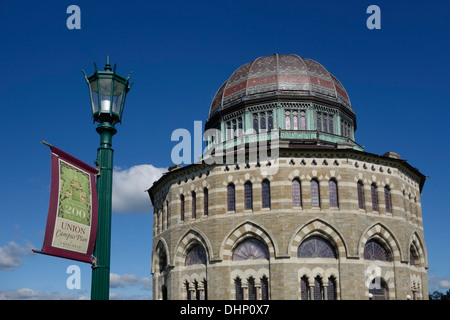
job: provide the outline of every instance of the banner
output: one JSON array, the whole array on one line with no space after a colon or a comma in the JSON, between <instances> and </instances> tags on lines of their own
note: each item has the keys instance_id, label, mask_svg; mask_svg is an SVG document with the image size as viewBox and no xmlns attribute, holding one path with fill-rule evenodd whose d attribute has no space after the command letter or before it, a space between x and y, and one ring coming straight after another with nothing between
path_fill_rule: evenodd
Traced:
<instances>
[{"instance_id":1,"label":"banner","mask_svg":"<svg viewBox=\"0 0 450 320\"><path fill-rule=\"evenodd\" d=\"M44 241L41 253L84 262L92 263L97 230L97 198L95 176L99 170L77 159L54 146L50 146L51 150L51 185L50 198L47 222Z\"/></svg>"}]
</instances>

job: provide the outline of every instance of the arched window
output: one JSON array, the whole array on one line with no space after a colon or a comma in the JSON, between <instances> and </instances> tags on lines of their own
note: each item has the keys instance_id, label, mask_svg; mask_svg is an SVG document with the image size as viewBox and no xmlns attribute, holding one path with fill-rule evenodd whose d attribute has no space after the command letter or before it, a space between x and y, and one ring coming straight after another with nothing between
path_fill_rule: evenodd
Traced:
<instances>
[{"instance_id":1,"label":"arched window","mask_svg":"<svg viewBox=\"0 0 450 320\"><path fill-rule=\"evenodd\" d=\"M337 299L336 284L336 278L333 276L332 276L328 278L327 296L327 300L335 300Z\"/></svg>"},{"instance_id":2,"label":"arched window","mask_svg":"<svg viewBox=\"0 0 450 320\"><path fill-rule=\"evenodd\" d=\"M320 196L319 183L317 179L313 179L310 184L311 194L311 206L314 207L320 207Z\"/></svg>"},{"instance_id":3,"label":"arched window","mask_svg":"<svg viewBox=\"0 0 450 320\"><path fill-rule=\"evenodd\" d=\"M206 252L203 246L199 244L196 244L189 250L186 256L185 261L185 266L193 265L198 264L202 264L206 265L207 261L207 257Z\"/></svg>"},{"instance_id":4,"label":"arched window","mask_svg":"<svg viewBox=\"0 0 450 320\"><path fill-rule=\"evenodd\" d=\"M260 241L255 239L250 238L243 241L237 245L233 252L232 260L236 261L245 260L249 260L264 259L268 260L270 255L267 246Z\"/></svg>"},{"instance_id":5,"label":"arched window","mask_svg":"<svg viewBox=\"0 0 450 320\"><path fill-rule=\"evenodd\" d=\"M364 186L362 181L358 181L357 186L358 200L358 204L360 209L365 209L364 192Z\"/></svg>"},{"instance_id":6,"label":"arched window","mask_svg":"<svg viewBox=\"0 0 450 320\"><path fill-rule=\"evenodd\" d=\"M377 240L371 239L365 244L364 253L364 259L369 260L390 261L389 254L388 252L383 245L380 244Z\"/></svg>"},{"instance_id":7,"label":"arched window","mask_svg":"<svg viewBox=\"0 0 450 320\"><path fill-rule=\"evenodd\" d=\"M269 180L266 179L262 181L262 208L270 208L270 184Z\"/></svg>"},{"instance_id":8,"label":"arched window","mask_svg":"<svg viewBox=\"0 0 450 320\"><path fill-rule=\"evenodd\" d=\"M185 219L185 200L184 195L180 195L180 217L181 221L184 221Z\"/></svg>"},{"instance_id":9,"label":"arched window","mask_svg":"<svg viewBox=\"0 0 450 320\"><path fill-rule=\"evenodd\" d=\"M292 181L292 190L293 206L296 207L301 207L302 205L301 188L301 184L299 180L297 178Z\"/></svg>"},{"instance_id":10,"label":"arched window","mask_svg":"<svg viewBox=\"0 0 450 320\"><path fill-rule=\"evenodd\" d=\"M252 187L252 183L249 181L247 181L244 185L244 198L245 210L252 210L253 208L253 200Z\"/></svg>"},{"instance_id":11,"label":"arched window","mask_svg":"<svg viewBox=\"0 0 450 320\"><path fill-rule=\"evenodd\" d=\"M248 279L248 299L251 300L256 300L257 298L255 282L255 280L254 278L250 276Z\"/></svg>"},{"instance_id":12,"label":"arched window","mask_svg":"<svg viewBox=\"0 0 450 320\"><path fill-rule=\"evenodd\" d=\"M286 111L285 114L285 128L286 130L290 130L291 128L290 112L288 111Z\"/></svg>"},{"instance_id":13,"label":"arched window","mask_svg":"<svg viewBox=\"0 0 450 320\"><path fill-rule=\"evenodd\" d=\"M326 240L321 237L317 236L312 236L302 242L298 248L297 257L302 258L336 258L335 248Z\"/></svg>"},{"instance_id":14,"label":"arched window","mask_svg":"<svg viewBox=\"0 0 450 320\"><path fill-rule=\"evenodd\" d=\"M309 300L310 295L309 292L310 291L309 282L307 277L306 275L301 278L301 299L302 300Z\"/></svg>"},{"instance_id":15,"label":"arched window","mask_svg":"<svg viewBox=\"0 0 450 320\"><path fill-rule=\"evenodd\" d=\"M323 284L322 279L320 276L316 276L314 279L314 300L323 300Z\"/></svg>"},{"instance_id":16,"label":"arched window","mask_svg":"<svg viewBox=\"0 0 450 320\"><path fill-rule=\"evenodd\" d=\"M232 183L230 183L227 188L227 210L230 211L235 211L235 185Z\"/></svg>"},{"instance_id":17,"label":"arched window","mask_svg":"<svg viewBox=\"0 0 450 320\"><path fill-rule=\"evenodd\" d=\"M241 278L237 277L234 281L235 285L235 292L236 300L243 300L243 293L242 282Z\"/></svg>"},{"instance_id":18,"label":"arched window","mask_svg":"<svg viewBox=\"0 0 450 320\"><path fill-rule=\"evenodd\" d=\"M388 287L386 283L382 278L378 277L375 277L369 286L369 293L372 294L372 300L388 300Z\"/></svg>"},{"instance_id":19,"label":"arched window","mask_svg":"<svg viewBox=\"0 0 450 320\"><path fill-rule=\"evenodd\" d=\"M417 254L417 250L413 247L415 246L411 246L410 249L410 265L416 265L419 259L419 255Z\"/></svg>"},{"instance_id":20,"label":"arched window","mask_svg":"<svg viewBox=\"0 0 450 320\"><path fill-rule=\"evenodd\" d=\"M378 194L377 187L375 183L374 182L371 186L372 205L372 210L374 211L378 211Z\"/></svg>"},{"instance_id":21,"label":"arched window","mask_svg":"<svg viewBox=\"0 0 450 320\"><path fill-rule=\"evenodd\" d=\"M194 192L191 193L192 199L192 219L196 219L196 193Z\"/></svg>"},{"instance_id":22,"label":"arched window","mask_svg":"<svg viewBox=\"0 0 450 320\"><path fill-rule=\"evenodd\" d=\"M268 300L269 298L268 282L268 278L265 276L264 275L261 279L261 300Z\"/></svg>"},{"instance_id":23,"label":"arched window","mask_svg":"<svg viewBox=\"0 0 450 320\"><path fill-rule=\"evenodd\" d=\"M385 202L386 212L392 213L392 207L391 196L391 192L389 186L385 186L384 189Z\"/></svg>"},{"instance_id":24,"label":"arched window","mask_svg":"<svg viewBox=\"0 0 450 320\"><path fill-rule=\"evenodd\" d=\"M208 196L208 189L206 188L204 188L204 216L208 216L209 201Z\"/></svg>"},{"instance_id":25,"label":"arched window","mask_svg":"<svg viewBox=\"0 0 450 320\"><path fill-rule=\"evenodd\" d=\"M329 195L330 207L338 207L338 192L337 183L335 179L331 179L329 182Z\"/></svg>"}]
</instances>

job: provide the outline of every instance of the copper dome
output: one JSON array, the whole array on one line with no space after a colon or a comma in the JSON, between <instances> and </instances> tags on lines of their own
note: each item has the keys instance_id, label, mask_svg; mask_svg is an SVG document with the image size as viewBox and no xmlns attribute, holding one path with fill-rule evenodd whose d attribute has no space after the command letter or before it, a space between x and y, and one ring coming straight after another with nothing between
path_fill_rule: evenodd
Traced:
<instances>
[{"instance_id":1,"label":"copper dome","mask_svg":"<svg viewBox=\"0 0 450 320\"><path fill-rule=\"evenodd\" d=\"M209 118L218 111L226 109L244 100L249 100L267 95L286 96L317 96L343 105L352 112L350 101L347 92L339 80L330 73L320 64L313 60L300 57L294 54L285 55L275 54L270 56L261 57L238 68L216 93L210 108Z\"/></svg>"}]
</instances>

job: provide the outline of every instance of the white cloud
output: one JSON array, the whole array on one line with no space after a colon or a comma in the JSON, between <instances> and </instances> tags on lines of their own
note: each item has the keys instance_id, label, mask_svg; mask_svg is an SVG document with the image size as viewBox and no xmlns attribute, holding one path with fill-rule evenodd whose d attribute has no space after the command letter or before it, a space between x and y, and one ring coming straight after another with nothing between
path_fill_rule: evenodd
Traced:
<instances>
[{"instance_id":1,"label":"white cloud","mask_svg":"<svg viewBox=\"0 0 450 320\"><path fill-rule=\"evenodd\" d=\"M22 257L32 255L31 246L27 248L22 247L13 241L11 241L6 245L0 248L0 270L13 270L20 266L22 262Z\"/></svg>"},{"instance_id":2,"label":"white cloud","mask_svg":"<svg viewBox=\"0 0 450 320\"><path fill-rule=\"evenodd\" d=\"M49 294L41 292L39 292L29 288L20 288L20 289L9 291L0 291L0 300L85 300L90 299L86 296L79 296L72 294L61 293L55 292Z\"/></svg>"},{"instance_id":3,"label":"white cloud","mask_svg":"<svg viewBox=\"0 0 450 320\"><path fill-rule=\"evenodd\" d=\"M160 178L167 169L163 168L157 168L152 165L146 164L142 165L137 165L128 169L122 170L119 168L114 168L113 179L112 204L113 213L150 213L152 208L150 199L147 192L144 191L147 190L152 186L153 182Z\"/></svg>"},{"instance_id":4,"label":"white cloud","mask_svg":"<svg viewBox=\"0 0 450 320\"><path fill-rule=\"evenodd\" d=\"M152 283L151 279L146 277L140 278L136 275L132 274L128 274L120 275L114 273L110 273L110 287L113 288L121 288L130 286L133 287L137 287L141 288L145 290L151 290L152 288Z\"/></svg>"}]
</instances>

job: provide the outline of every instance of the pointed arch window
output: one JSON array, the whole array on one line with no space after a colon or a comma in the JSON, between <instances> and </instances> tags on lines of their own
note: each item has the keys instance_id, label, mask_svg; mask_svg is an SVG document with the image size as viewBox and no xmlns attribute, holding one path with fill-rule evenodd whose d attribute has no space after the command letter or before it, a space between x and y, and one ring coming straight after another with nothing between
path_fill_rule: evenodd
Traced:
<instances>
[{"instance_id":1,"label":"pointed arch window","mask_svg":"<svg viewBox=\"0 0 450 320\"><path fill-rule=\"evenodd\" d=\"M200 264L206 265L207 261L207 257L206 252L203 246L199 244L196 244L189 250L186 256L185 261L185 266Z\"/></svg>"},{"instance_id":2,"label":"pointed arch window","mask_svg":"<svg viewBox=\"0 0 450 320\"><path fill-rule=\"evenodd\" d=\"M194 191L191 193L192 203L192 219L196 219L196 193Z\"/></svg>"},{"instance_id":3,"label":"pointed arch window","mask_svg":"<svg viewBox=\"0 0 450 320\"><path fill-rule=\"evenodd\" d=\"M378 211L378 192L377 187L375 183L374 182L371 186L372 205L372 210L374 211Z\"/></svg>"},{"instance_id":4,"label":"pointed arch window","mask_svg":"<svg viewBox=\"0 0 450 320\"><path fill-rule=\"evenodd\" d=\"M185 199L184 195L180 195L180 217L181 221L184 221L185 219Z\"/></svg>"},{"instance_id":5,"label":"pointed arch window","mask_svg":"<svg viewBox=\"0 0 450 320\"><path fill-rule=\"evenodd\" d=\"M301 300L309 300L309 295L310 297L309 290L310 292L309 282L307 276L303 276L301 279Z\"/></svg>"},{"instance_id":6,"label":"pointed arch window","mask_svg":"<svg viewBox=\"0 0 450 320\"><path fill-rule=\"evenodd\" d=\"M209 203L208 194L209 196L208 189L206 188L204 188L204 216L208 216Z\"/></svg>"},{"instance_id":7,"label":"pointed arch window","mask_svg":"<svg viewBox=\"0 0 450 320\"><path fill-rule=\"evenodd\" d=\"M358 181L357 185L358 201L358 205L360 209L365 209L364 192L364 186L362 181Z\"/></svg>"},{"instance_id":8,"label":"pointed arch window","mask_svg":"<svg viewBox=\"0 0 450 320\"><path fill-rule=\"evenodd\" d=\"M243 291L242 282L241 278L237 277L234 281L235 285L235 294L236 300L243 300Z\"/></svg>"},{"instance_id":9,"label":"pointed arch window","mask_svg":"<svg viewBox=\"0 0 450 320\"><path fill-rule=\"evenodd\" d=\"M390 261L389 253L388 252L383 245L380 244L377 240L371 239L365 244L364 253L364 259L369 260Z\"/></svg>"},{"instance_id":10,"label":"pointed arch window","mask_svg":"<svg viewBox=\"0 0 450 320\"><path fill-rule=\"evenodd\" d=\"M337 299L336 286L336 278L333 276L332 276L328 278L327 296L327 300L335 300Z\"/></svg>"},{"instance_id":11,"label":"pointed arch window","mask_svg":"<svg viewBox=\"0 0 450 320\"><path fill-rule=\"evenodd\" d=\"M248 299L251 300L256 300L257 298L255 282L255 279L253 277L249 277L248 280Z\"/></svg>"},{"instance_id":12,"label":"pointed arch window","mask_svg":"<svg viewBox=\"0 0 450 320\"><path fill-rule=\"evenodd\" d=\"M329 195L330 207L338 207L338 192L337 183L335 179L331 179L329 182Z\"/></svg>"},{"instance_id":13,"label":"pointed arch window","mask_svg":"<svg viewBox=\"0 0 450 320\"><path fill-rule=\"evenodd\" d=\"M252 210L253 208L253 198L252 187L252 183L249 181L247 181L244 185L244 200L245 210Z\"/></svg>"},{"instance_id":14,"label":"pointed arch window","mask_svg":"<svg viewBox=\"0 0 450 320\"><path fill-rule=\"evenodd\" d=\"M301 183L299 179L295 178L292 182L292 190L293 206L296 207L301 207L302 205L301 187Z\"/></svg>"},{"instance_id":15,"label":"pointed arch window","mask_svg":"<svg viewBox=\"0 0 450 320\"><path fill-rule=\"evenodd\" d=\"M230 183L227 188L227 210L230 211L235 211L235 185L232 183Z\"/></svg>"},{"instance_id":16,"label":"pointed arch window","mask_svg":"<svg viewBox=\"0 0 450 320\"><path fill-rule=\"evenodd\" d=\"M313 179L310 183L311 193L311 206L314 207L320 207L320 196L319 183L317 179Z\"/></svg>"},{"instance_id":17,"label":"pointed arch window","mask_svg":"<svg viewBox=\"0 0 450 320\"><path fill-rule=\"evenodd\" d=\"M302 242L298 248L297 253L297 257L302 258L337 258L334 247L326 240L321 237L317 236L312 236Z\"/></svg>"},{"instance_id":18,"label":"pointed arch window","mask_svg":"<svg viewBox=\"0 0 450 320\"><path fill-rule=\"evenodd\" d=\"M392 209L391 192L389 186L385 186L384 189L385 202L386 212L392 213Z\"/></svg>"},{"instance_id":19,"label":"pointed arch window","mask_svg":"<svg viewBox=\"0 0 450 320\"><path fill-rule=\"evenodd\" d=\"M234 249L233 253L232 260L236 261L247 260L265 259L268 260L270 255L267 246L260 241L256 239L251 238L245 240L238 244L238 246Z\"/></svg>"},{"instance_id":20,"label":"pointed arch window","mask_svg":"<svg viewBox=\"0 0 450 320\"><path fill-rule=\"evenodd\" d=\"M270 184L269 180L266 179L262 181L262 208L270 208Z\"/></svg>"},{"instance_id":21,"label":"pointed arch window","mask_svg":"<svg viewBox=\"0 0 450 320\"><path fill-rule=\"evenodd\" d=\"M268 278L264 275L261 279L261 300L268 300L269 298L268 282Z\"/></svg>"},{"instance_id":22,"label":"pointed arch window","mask_svg":"<svg viewBox=\"0 0 450 320\"><path fill-rule=\"evenodd\" d=\"M323 300L323 284L322 279L320 276L316 276L314 279L314 300Z\"/></svg>"}]
</instances>

